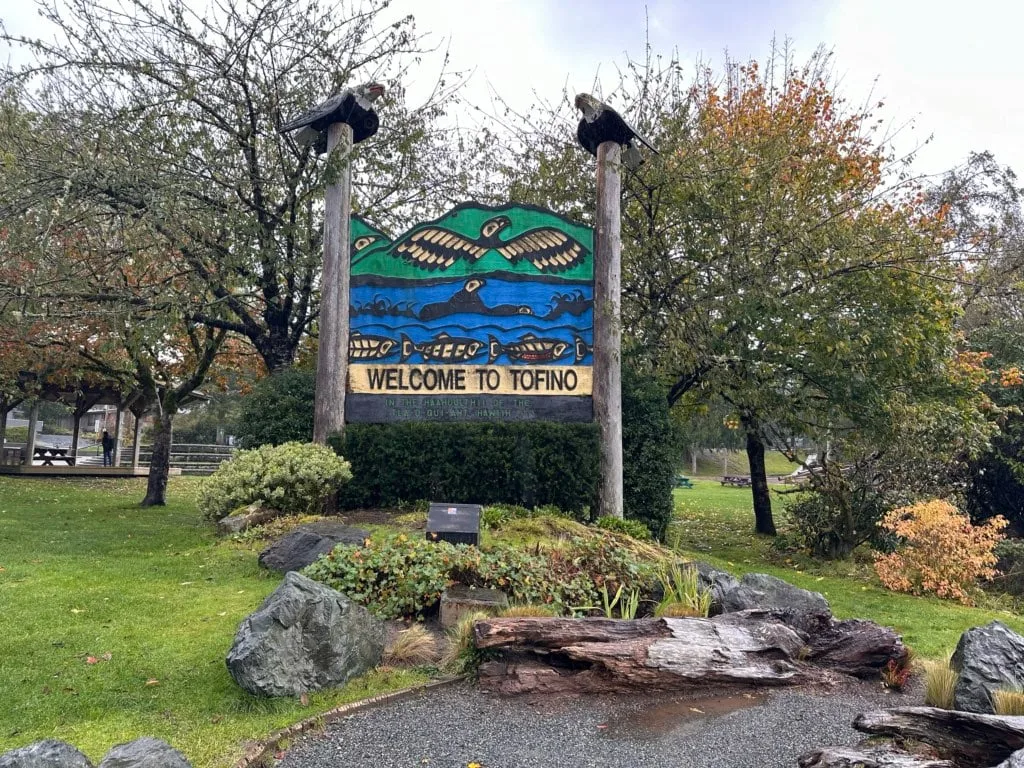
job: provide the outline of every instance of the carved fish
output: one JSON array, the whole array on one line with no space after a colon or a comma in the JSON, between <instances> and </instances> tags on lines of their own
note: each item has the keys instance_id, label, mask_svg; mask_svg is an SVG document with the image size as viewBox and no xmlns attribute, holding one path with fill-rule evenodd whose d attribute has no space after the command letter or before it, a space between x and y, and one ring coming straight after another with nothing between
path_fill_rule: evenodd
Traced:
<instances>
[{"instance_id":1,"label":"carved fish","mask_svg":"<svg viewBox=\"0 0 1024 768\"><path fill-rule=\"evenodd\" d=\"M443 363L457 363L467 361L477 356L484 346L482 342L467 338L455 338L443 332L432 340L417 344L403 334L401 352L401 363L417 352L427 361Z\"/></svg>"},{"instance_id":2,"label":"carved fish","mask_svg":"<svg viewBox=\"0 0 1024 768\"><path fill-rule=\"evenodd\" d=\"M567 342L555 339L541 339L531 333L524 336L519 341L503 344L491 335L489 342L489 364L493 364L502 354L506 354L511 360L529 363L543 363L559 359L570 346Z\"/></svg>"},{"instance_id":3,"label":"carved fish","mask_svg":"<svg viewBox=\"0 0 1024 768\"><path fill-rule=\"evenodd\" d=\"M574 347L575 355L575 363L577 364L586 357L587 354L593 354L593 346L587 345L585 341L579 337L575 337Z\"/></svg>"},{"instance_id":4,"label":"carved fish","mask_svg":"<svg viewBox=\"0 0 1024 768\"><path fill-rule=\"evenodd\" d=\"M350 334L349 343L349 359L353 361L380 360L389 356L395 347L396 342L386 337L371 335L363 335L358 331L354 331Z\"/></svg>"}]
</instances>

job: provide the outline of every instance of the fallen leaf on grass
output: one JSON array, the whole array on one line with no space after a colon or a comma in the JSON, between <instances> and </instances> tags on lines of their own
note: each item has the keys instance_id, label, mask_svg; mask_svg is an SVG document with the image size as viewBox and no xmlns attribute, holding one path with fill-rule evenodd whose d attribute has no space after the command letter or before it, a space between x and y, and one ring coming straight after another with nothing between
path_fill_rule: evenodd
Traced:
<instances>
[{"instance_id":1,"label":"fallen leaf on grass","mask_svg":"<svg viewBox=\"0 0 1024 768\"><path fill-rule=\"evenodd\" d=\"M304 692L300 695L299 699L301 706L305 707L309 707L309 694Z\"/></svg>"},{"instance_id":2,"label":"fallen leaf on grass","mask_svg":"<svg viewBox=\"0 0 1024 768\"><path fill-rule=\"evenodd\" d=\"M80 613L85 612L85 609L81 609L73 608L69 611L73 614L77 614L76 615Z\"/></svg>"},{"instance_id":3,"label":"fallen leaf on grass","mask_svg":"<svg viewBox=\"0 0 1024 768\"><path fill-rule=\"evenodd\" d=\"M159 680L158 680L154 678L149 678L145 683L146 686L154 686L159 685Z\"/></svg>"},{"instance_id":4,"label":"fallen leaf on grass","mask_svg":"<svg viewBox=\"0 0 1024 768\"><path fill-rule=\"evenodd\" d=\"M88 656L86 659L86 663L92 665L97 664L99 660L96 657L92 656Z\"/></svg>"}]
</instances>

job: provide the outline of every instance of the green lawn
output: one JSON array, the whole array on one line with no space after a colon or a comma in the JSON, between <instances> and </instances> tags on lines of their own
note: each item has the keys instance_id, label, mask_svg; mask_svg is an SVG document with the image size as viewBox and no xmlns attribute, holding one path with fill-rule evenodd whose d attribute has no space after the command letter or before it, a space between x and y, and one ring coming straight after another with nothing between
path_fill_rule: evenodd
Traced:
<instances>
[{"instance_id":1,"label":"green lawn","mask_svg":"<svg viewBox=\"0 0 1024 768\"><path fill-rule=\"evenodd\" d=\"M937 598L921 598L892 592L881 587L874 575L868 555L858 553L853 559L845 561L816 561L797 551L776 548L771 538L754 535L750 490L722 486L716 481L697 480L693 490L677 489L675 493L677 516L669 537L677 548L689 556L724 568L737 575L753 571L769 573L804 588L820 592L827 597L836 616L843 618L866 618L896 628L920 657L928 658L939 657L951 652L965 629L999 619L1018 632L1024 633L1024 618L989 599L983 607L973 608ZM788 523L784 509L785 497L773 492L773 506L777 526L784 535Z\"/></svg>"},{"instance_id":2,"label":"green lawn","mask_svg":"<svg viewBox=\"0 0 1024 768\"><path fill-rule=\"evenodd\" d=\"M728 452L727 471L723 473L723 459L721 454L703 454L698 458L696 476L720 477L724 474L735 475L747 475L750 471L746 451L734 450ZM790 462L780 453L776 451L767 451L765 456L766 472L769 476L789 474L800 466ZM686 474L692 471L692 467L689 457L680 467L681 473Z\"/></svg>"},{"instance_id":3,"label":"green lawn","mask_svg":"<svg viewBox=\"0 0 1024 768\"><path fill-rule=\"evenodd\" d=\"M227 673L224 660L238 624L279 582L258 568L255 553L236 544L217 542L193 501L194 479L172 478L167 508L138 509L145 485L139 480L62 480L0 477L0 692L0 752L44 738L58 738L76 744L96 763L112 745L146 735L162 737L183 751L196 767L229 765L240 756L246 742L341 703L421 681L419 673L378 671L335 692L313 695L307 708L294 699L256 699L240 690Z\"/></svg>"}]
</instances>

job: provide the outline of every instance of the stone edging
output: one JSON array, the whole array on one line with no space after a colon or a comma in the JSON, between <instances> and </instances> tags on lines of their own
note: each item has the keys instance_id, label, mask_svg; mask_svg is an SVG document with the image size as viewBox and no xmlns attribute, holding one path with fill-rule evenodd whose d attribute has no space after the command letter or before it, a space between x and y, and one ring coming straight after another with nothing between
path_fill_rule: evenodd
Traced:
<instances>
[{"instance_id":1,"label":"stone edging","mask_svg":"<svg viewBox=\"0 0 1024 768\"><path fill-rule=\"evenodd\" d=\"M425 683L371 697L339 706L301 721L276 732L247 749L243 757L236 762L232 768L260 768L269 764L267 757L277 751L282 740L294 737L362 711L408 698L415 694L449 686L465 680L466 676L455 676Z\"/></svg>"}]
</instances>

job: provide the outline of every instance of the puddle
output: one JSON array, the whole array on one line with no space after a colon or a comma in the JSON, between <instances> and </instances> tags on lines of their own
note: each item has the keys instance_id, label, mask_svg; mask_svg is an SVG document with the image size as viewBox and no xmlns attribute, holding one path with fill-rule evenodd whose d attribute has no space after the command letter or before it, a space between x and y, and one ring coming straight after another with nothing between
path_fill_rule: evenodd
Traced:
<instances>
[{"instance_id":1,"label":"puddle","mask_svg":"<svg viewBox=\"0 0 1024 768\"><path fill-rule=\"evenodd\" d=\"M666 735L678 729L700 721L713 719L731 712L758 706L766 699L766 693L738 693L731 695L722 695L662 700L625 711L614 712L598 727L601 732L611 737L643 734L649 736Z\"/></svg>"}]
</instances>

